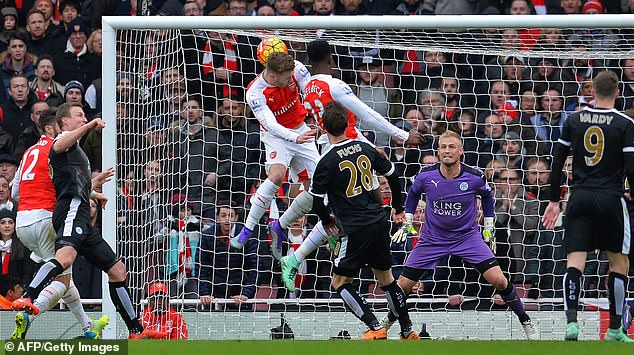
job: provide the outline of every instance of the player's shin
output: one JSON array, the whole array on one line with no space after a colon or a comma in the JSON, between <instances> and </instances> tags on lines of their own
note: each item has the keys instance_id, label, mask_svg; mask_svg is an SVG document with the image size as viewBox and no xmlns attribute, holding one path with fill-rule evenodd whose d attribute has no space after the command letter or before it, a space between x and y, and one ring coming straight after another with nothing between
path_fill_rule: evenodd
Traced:
<instances>
[{"instance_id":1,"label":"player's shin","mask_svg":"<svg viewBox=\"0 0 634 355\"><path fill-rule=\"evenodd\" d=\"M123 319L130 333L134 333L138 334L142 332L143 328L139 321L132 303L128 289L125 282L109 282L110 297L117 311Z\"/></svg>"},{"instance_id":2,"label":"player's shin","mask_svg":"<svg viewBox=\"0 0 634 355\"><path fill-rule=\"evenodd\" d=\"M294 253L296 260L300 263L309 255L316 250L328 240L328 235L324 229L321 221L319 221L312 230L307 237L300 246Z\"/></svg>"},{"instance_id":3,"label":"player's shin","mask_svg":"<svg viewBox=\"0 0 634 355\"><path fill-rule=\"evenodd\" d=\"M360 295L352 284L348 283L341 286L336 290L343 300L347 308L358 318L363 322L372 330L377 330L382 328L375 315L374 315L365 299Z\"/></svg>"},{"instance_id":4,"label":"player's shin","mask_svg":"<svg viewBox=\"0 0 634 355\"><path fill-rule=\"evenodd\" d=\"M386 292L386 297L388 301L388 305L391 314L397 314L402 334L405 336L412 331L412 324L409 315L406 301L407 297L395 279L392 283L380 288Z\"/></svg>"},{"instance_id":5,"label":"player's shin","mask_svg":"<svg viewBox=\"0 0 634 355\"><path fill-rule=\"evenodd\" d=\"M528 321L530 318L527 314L523 303L517 294L517 290L515 286L510 281L505 289L498 292L504 301L513 312L517 315L521 323Z\"/></svg>"},{"instance_id":6,"label":"player's shin","mask_svg":"<svg viewBox=\"0 0 634 355\"><path fill-rule=\"evenodd\" d=\"M76 318L80 324L84 333L92 328L92 323L89 318L85 312L83 307L81 301L80 295L77 289L72 280L71 280L67 291L63 296L62 300L70 310Z\"/></svg>"},{"instance_id":7,"label":"player's shin","mask_svg":"<svg viewBox=\"0 0 634 355\"><path fill-rule=\"evenodd\" d=\"M280 187L267 178L258 188L256 192L251 199L251 207L245 222L245 227L252 231L253 231L255 227L268 208L270 207L271 202L274 198L276 192Z\"/></svg>"},{"instance_id":8,"label":"player's shin","mask_svg":"<svg viewBox=\"0 0 634 355\"><path fill-rule=\"evenodd\" d=\"M312 209L313 201L313 195L305 191L297 195L289 207L280 218L279 221L280 225L283 229L287 229L291 223L305 215Z\"/></svg>"},{"instance_id":9,"label":"player's shin","mask_svg":"<svg viewBox=\"0 0 634 355\"><path fill-rule=\"evenodd\" d=\"M564 308L567 320L567 323L577 323L577 315L578 301L580 290L580 281L582 274L580 270L576 268L569 267L564 275L563 281L564 297Z\"/></svg>"},{"instance_id":10,"label":"player's shin","mask_svg":"<svg viewBox=\"0 0 634 355\"><path fill-rule=\"evenodd\" d=\"M41 291L36 299L33 303L38 307L40 313L47 311L57 304L59 301L67 291L67 288L65 284L59 281L54 280L47 286Z\"/></svg>"},{"instance_id":11,"label":"player's shin","mask_svg":"<svg viewBox=\"0 0 634 355\"><path fill-rule=\"evenodd\" d=\"M23 297L27 298L36 297L38 296L44 287L46 285L52 280L63 272L63 268L61 264L56 260L52 259L42 265L33 279L29 285L25 289Z\"/></svg>"},{"instance_id":12,"label":"player's shin","mask_svg":"<svg viewBox=\"0 0 634 355\"><path fill-rule=\"evenodd\" d=\"M614 272L610 272L608 279L609 308L610 316L610 324L609 328L614 329L620 329L622 326L623 308L627 286L627 277L621 274Z\"/></svg>"}]
</instances>

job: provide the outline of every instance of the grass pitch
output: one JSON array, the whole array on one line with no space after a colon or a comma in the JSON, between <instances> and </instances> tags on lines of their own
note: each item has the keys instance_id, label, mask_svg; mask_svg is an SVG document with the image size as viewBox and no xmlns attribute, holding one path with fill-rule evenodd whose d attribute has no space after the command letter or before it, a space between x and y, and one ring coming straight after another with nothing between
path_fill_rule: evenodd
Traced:
<instances>
[{"instance_id":1,"label":"grass pitch","mask_svg":"<svg viewBox=\"0 0 634 355\"><path fill-rule=\"evenodd\" d=\"M164 355L185 354L190 355L207 354L212 355L216 354L223 355L237 354L244 355L259 354L286 355L307 355L311 354L322 355L344 354L351 355L378 355L393 354L416 355L444 354L485 355L499 354L518 355L522 354L531 355L562 354L580 355L589 354L595 355L604 354L634 354L634 344L592 342L534 341L445 341L441 340L425 341L399 341L395 340L377 341L334 340L328 341L278 341L153 341L149 340L129 342L129 355Z\"/></svg>"}]
</instances>

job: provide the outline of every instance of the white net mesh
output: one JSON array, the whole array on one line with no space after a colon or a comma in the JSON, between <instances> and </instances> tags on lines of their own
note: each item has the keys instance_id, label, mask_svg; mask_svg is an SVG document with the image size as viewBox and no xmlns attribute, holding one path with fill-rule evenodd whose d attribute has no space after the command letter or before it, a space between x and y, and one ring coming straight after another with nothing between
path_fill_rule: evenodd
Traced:
<instances>
[{"instance_id":1,"label":"white net mesh","mask_svg":"<svg viewBox=\"0 0 634 355\"><path fill-rule=\"evenodd\" d=\"M130 286L136 303L141 301L153 281L168 282L177 308L198 313L189 315L191 338L265 338L279 321L278 312L285 311L301 338L326 338L345 328L353 332L362 328L360 322L340 313L345 309L329 285L332 268L329 251L323 246L300 266L297 294L287 293L281 284L279 266L273 262L265 229L267 220L284 211L298 187L286 183L258 227L258 240L240 252L229 250L227 239L217 235L230 216L216 208L234 203L243 222L254 189L265 177L258 124L243 99L246 86L263 69L255 59L255 48L262 38L275 35L285 40L296 59L306 63L305 43L320 36L334 45L337 67L332 74L350 84L359 98L390 121L403 129L418 129L427 139L421 146L409 147L365 126L357 127L386 152L404 176L404 190L423 164L435 161L436 138L447 128L460 132L465 141L465 163L483 168L496 190L497 257L503 270L518 287L528 309L544 311L537 317L544 339L562 339L563 324L561 293L566 258L562 246L563 230L545 231L539 222L548 200L546 196L551 150L567 114L591 103L591 75L603 69L616 70L625 82L618 109L631 108L634 97L634 57L630 30L612 29L579 30L565 29L471 29L458 32L387 30L287 30L283 31L117 30L117 96L118 246L131 275ZM415 322L428 322L433 337L490 339L523 338L515 318L492 300L494 292L473 268L456 258L447 258L425 279L409 300ZM605 297L606 255L591 253L581 294L585 307L598 304L592 298ZM379 316L387 311L385 300L370 271L363 269L357 284L362 295L369 298ZM298 246L317 220L310 215L294 228L286 254ZM395 276L399 274L407 254L416 242L412 235L404 244L392 245ZM598 312L587 316L583 337L596 338L599 332ZM216 301L209 306L200 304L201 297L211 295ZM233 297L241 295L249 300L240 307ZM465 327L479 330L467 334Z\"/></svg>"}]
</instances>

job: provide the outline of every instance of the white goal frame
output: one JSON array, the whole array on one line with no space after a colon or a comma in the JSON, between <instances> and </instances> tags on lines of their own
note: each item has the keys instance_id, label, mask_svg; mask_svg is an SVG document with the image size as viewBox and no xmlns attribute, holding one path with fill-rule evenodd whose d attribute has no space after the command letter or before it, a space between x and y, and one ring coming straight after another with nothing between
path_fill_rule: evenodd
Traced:
<instances>
[{"instance_id":1,"label":"white goal frame","mask_svg":"<svg viewBox=\"0 0 634 355\"><path fill-rule=\"evenodd\" d=\"M634 28L634 14L621 15L517 15L407 16L271 16L201 16L197 17L181 16L162 17L158 16L143 17L127 16L103 16L102 21L103 40L102 80L103 118L106 124L103 134L103 167L116 166L116 30L123 29L315 29L356 29L363 30L408 28L409 29L442 29L447 30L489 28ZM116 250L116 183L104 184L103 191L111 202L103 212L102 230L104 239ZM111 317L110 325L103 331L103 339L115 339L117 332L117 317L115 308L110 300L107 276L102 281L103 312Z\"/></svg>"}]
</instances>

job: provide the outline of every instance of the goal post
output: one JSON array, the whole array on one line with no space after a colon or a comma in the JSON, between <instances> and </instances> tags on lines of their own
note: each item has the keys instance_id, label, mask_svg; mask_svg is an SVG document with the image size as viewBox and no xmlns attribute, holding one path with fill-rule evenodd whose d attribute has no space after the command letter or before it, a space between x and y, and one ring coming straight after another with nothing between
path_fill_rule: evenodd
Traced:
<instances>
[{"instance_id":1,"label":"goal post","mask_svg":"<svg viewBox=\"0 0 634 355\"><path fill-rule=\"evenodd\" d=\"M193 80L187 77L188 69L182 53L165 53L169 51L184 52L182 30L214 30L224 33L251 36L256 40L274 34L286 41L305 43L317 38L316 29L325 30L329 33L322 36L336 46L348 49L360 47L363 53L373 50L416 51L440 51L453 54L532 58L618 60L634 57L628 48L604 48L586 52L564 51L559 48L536 48L525 50L482 46L476 43L479 38L468 31L490 29L542 29L553 28L569 30L593 28L606 29L634 29L634 15L601 15L493 16L288 16L282 17L234 16L165 17L153 16L123 17L104 16L102 20L103 46L102 63L103 97L103 117L106 123L103 133L103 167L116 167L117 175L113 182L104 185L104 193L110 202L103 212L102 230L104 239L116 250L122 247L117 223L118 187L124 178L121 174L141 170L140 163L130 170L118 169L122 154L132 155L138 153L132 149L122 152L117 144L120 133L117 128L117 87L120 74L118 55L127 56L126 50L134 50L136 59L142 58L147 45L143 31L170 31L169 49L152 53L160 60L169 61L163 68L177 67L185 76L183 80L186 90ZM224 312L220 313L186 312L186 320L191 321L190 336L199 339L248 339L227 327L236 326L255 332L254 338L266 338L270 328L279 325L279 313L273 305L310 305L310 299L276 299L273 293L269 299L258 299L256 294L248 303L266 305L267 312ZM480 339L500 339L506 337L494 326L501 321L507 338L518 339L518 323L514 316L501 312L468 311L464 314L457 314L443 305L449 301L444 295L430 299L413 299L409 302L418 306L410 311L440 309L439 313L423 312L412 319L438 325L442 330L440 337L461 338L457 333L462 330L443 323L457 321L480 326L490 334L467 333L463 338ZM314 304L336 307L320 314L312 308L310 320L321 326L333 315L334 325L309 334L310 328L305 324L300 312L287 318L294 329L301 327L302 339L321 339L338 327L351 327L356 321L347 315L341 316L343 308L338 300L326 299L314 299ZM561 339L559 326L563 323L563 313L558 309L562 299L552 296L534 302L552 303L555 311L537 315L538 322L550 327L542 330L543 339ZM111 316L111 324L103 331L103 337L113 339L125 334L125 325L118 318L109 297L107 277L102 277L103 311ZM598 339L600 318L597 311L579 317L593 330L583 334L584 339ZM477 88L478 80L488 88L493 80L471 78L472 86L459 94L474 98L467 108L480 109ZM139 122L136 126L145 130L149 118L161 113L140 103L134 113ZM420 93L442 89L427 82L416 89L414 106L423 106ZM190 299L179 293L173 301L178 305L197 305L197 298ZM399 59L390 72L380 72L381 80L399 75L395 68L407 60ZM138 246L136 258L142 259L156 251L147 246ZM584 305L602 307L605 301L587 298ZM139 38L122 38L121 31L137 31ZM197 210L205 207L205 192L195 202ZM386 310L384 300L379 296L372 301ZM215 94L202 93L204 99L216 102ZM224 327L213 324L215 315L225 323ZM143 297L143 285L134 284L137 293ZM154 272L143 268L146 264L141 260L139 273ZM218 298L218 304L230 304L234 300ZM417 30L430 30L434 35L422 36ZM633 46L634 40L623 35L624 43ZM507 256L510 263L527 261ZM465 303L481 301L465 296ZM352 54L344 54L350 62L355 62ZM254 54L257 40L249 43ZM190 188L193 181L186 181L182 187ZM447 266L447 276L453 272L452 266ZM502 64L490 65L501 71ZM487 69L488 65L481 61L480 66ZM424 78L426 73L418 73L419 78ZM487 151L494 157L499 152ZM303 54L303 49L291 49ZM380 31L382 40L376 41ZM164 99L151 96L150 100ZM201 179L200 184L204 192L204 185ZM506 253L512 253L510 245ZM154 75L149 71L143 75ZM551 270L549 276L556 277ZM597 277L603 276L596 270ZM528 83L534 84L530 77ZM140 138L144 131L138 133Z\"/></svg>"}]
</instances>

